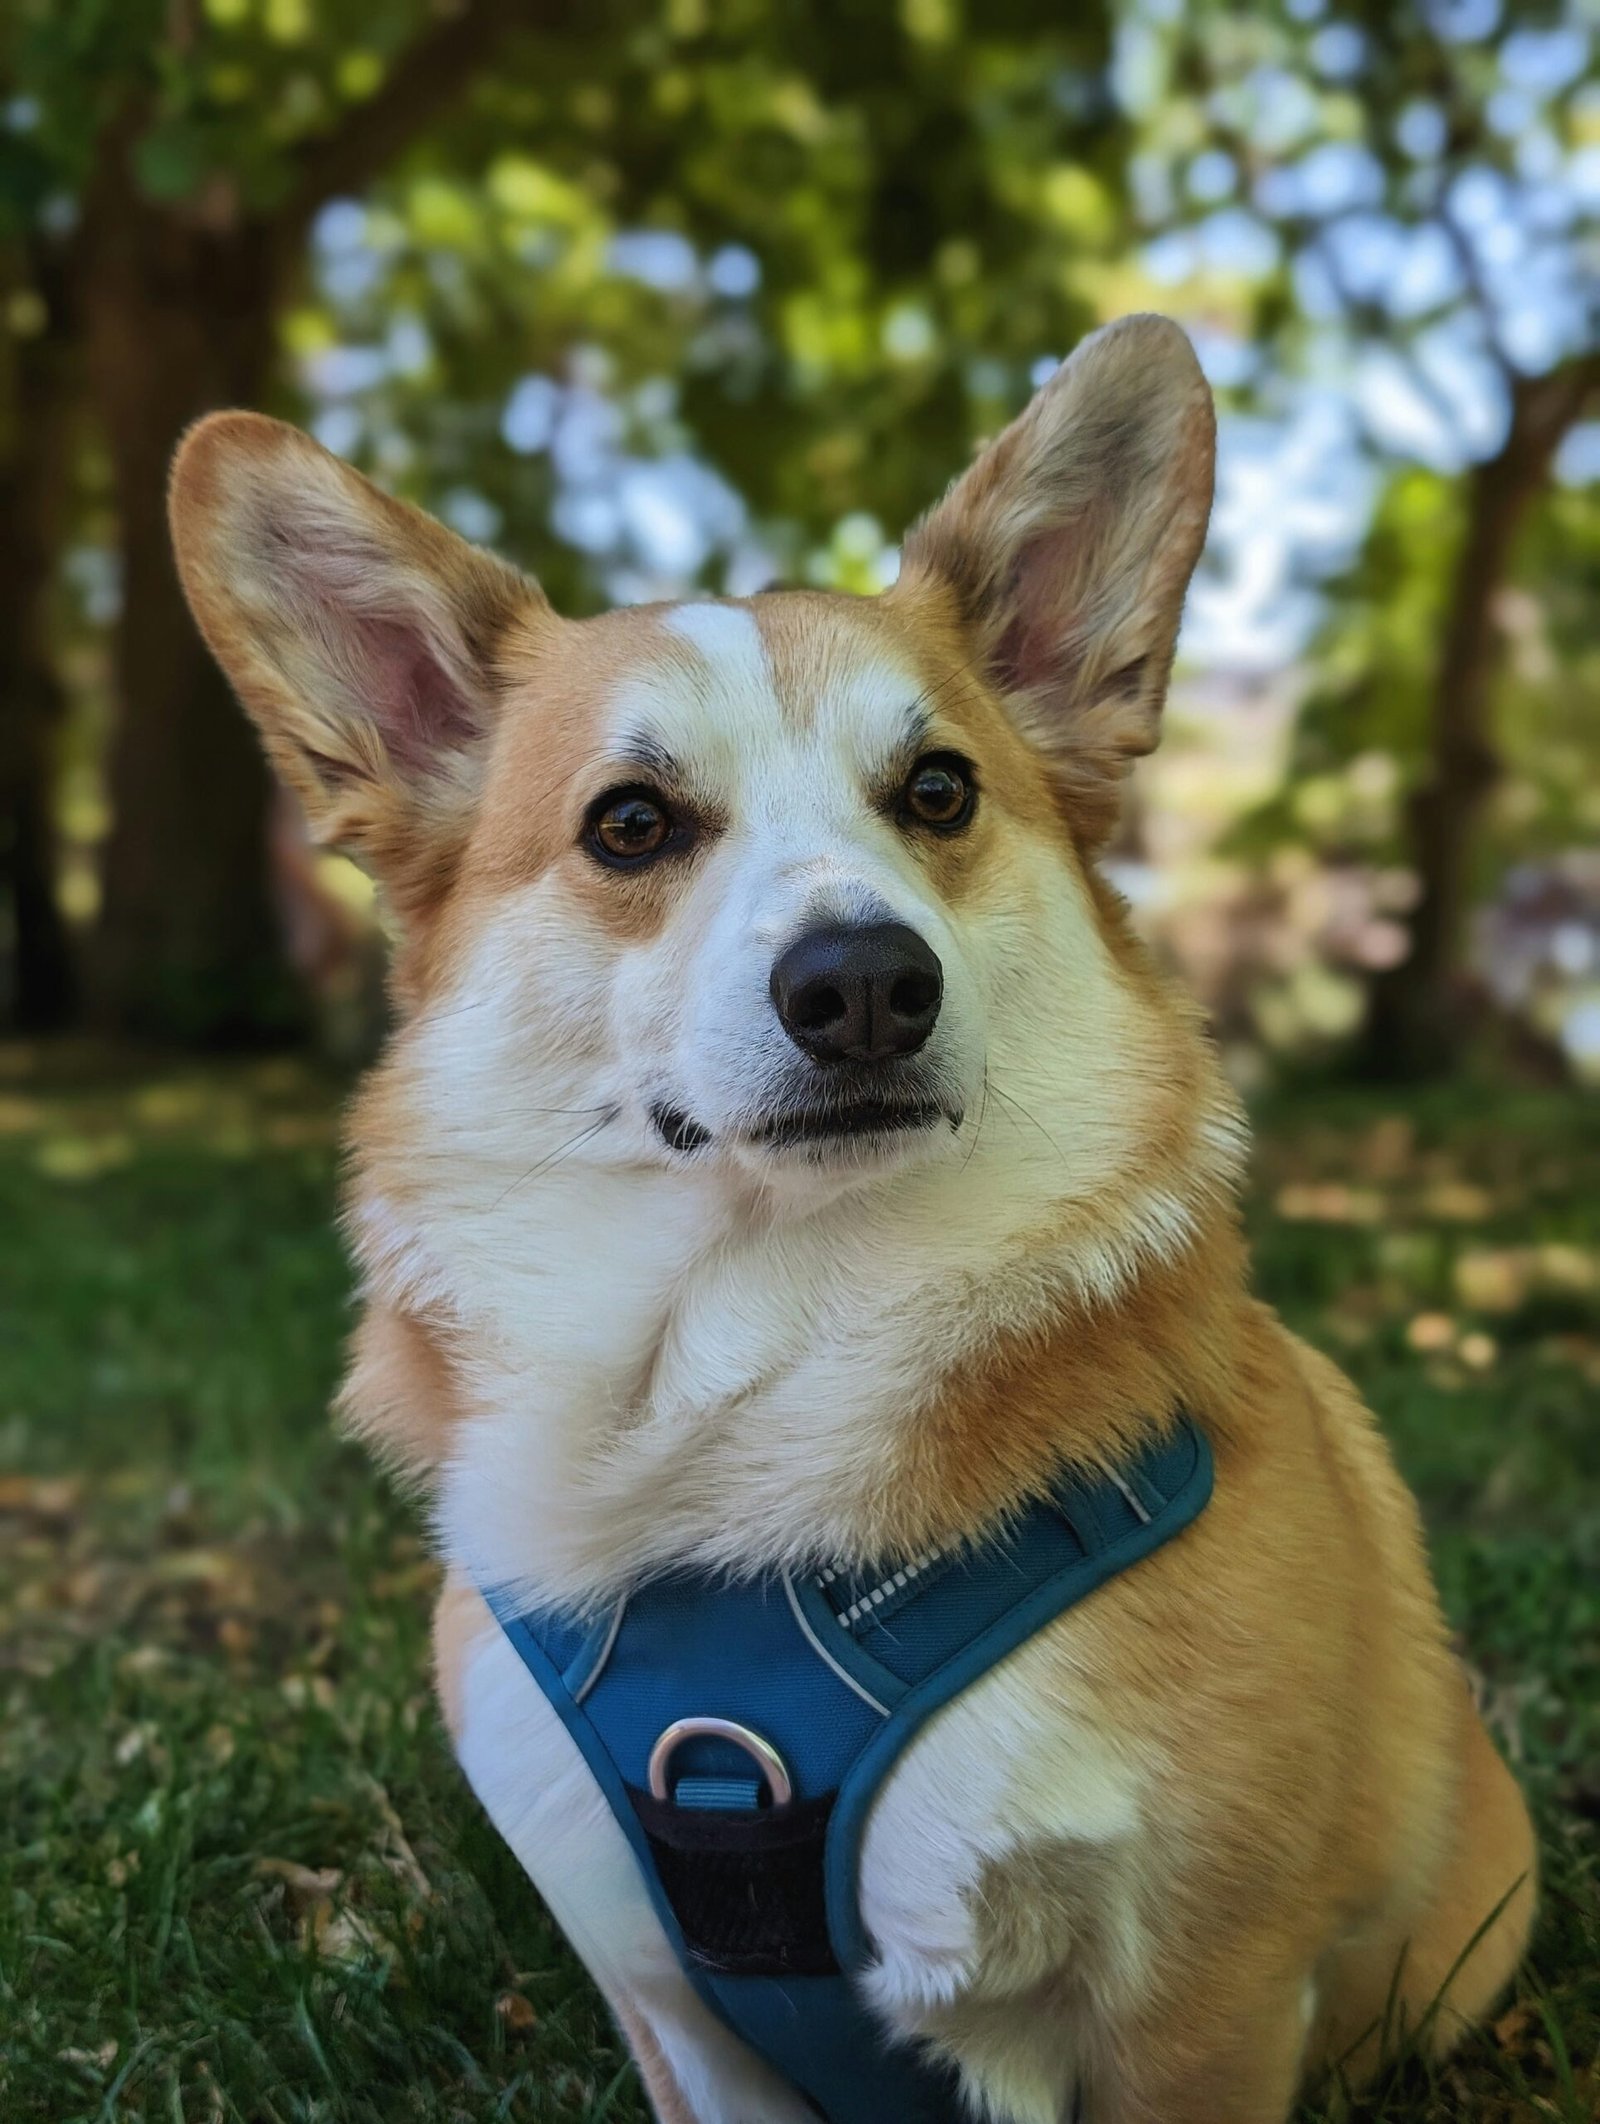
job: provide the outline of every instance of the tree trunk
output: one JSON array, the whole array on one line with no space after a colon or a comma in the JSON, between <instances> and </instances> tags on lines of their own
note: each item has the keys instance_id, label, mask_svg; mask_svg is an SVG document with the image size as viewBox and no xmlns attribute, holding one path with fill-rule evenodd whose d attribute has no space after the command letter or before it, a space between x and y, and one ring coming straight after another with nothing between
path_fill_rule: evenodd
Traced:
<instances>
[{"instance_id":1,"label":"tree trunk","mask_svg":"<svg viewBox=\"0 0 1600 2124\"><path fill-rule=\"evenodd\" d=\"M74 386L65 288L54 270L31 275L47 310L42 330L13 344L7 447L0 468L0 928L9 927L9 947L0 946L0 1023L23 1034L55 1029L70 1017L74 991L71 943L56 895L55 750L64 700L51 653L51 602L71 471L70 450Z\"/></svg>"},{"instance_id":2,"label":"tree trunk","mask_svg":"<svg viewBox=\"0 0 1600 2124\"><path fill-rule=\"evenodd\" d=\"M1492 719L1503 644L1494 608L1510 579L1516 541L1531 506L1548 483L1556 449L1594 386L1592 364L1583 361L1539 378L1516 378L1511 385L1511 419L1504 447L1468 476L1466 530L1457 560L1430 704L1428 770L1407 807L1411 854L1419 888L1408 957L1373 983L1364 1041L1364 1072L1379 1079L1414 1080L1446 1074L1455 1062L1469 1017L1462 958L1479 830L1501 772Z\"/></svg>"},{"instance_id":3,"label":"tree trunk","mask_svg":"<svg viewBox=\"0 0 1600 2124\"><path fill-rule=\"evenodd\" d=\"M186 426L209 409L257 402L270 369L276 289L271 250L258 226L219 212L212 227L148 205L123 173L119 197L97 201L97 239L83 278L90 379L111 462L124 573L114 652L118 715L110 762L111 833L104 861L102 912L90 960L90 1016L103 1030L186 1043L253 1042L297 1029L302 1008L286 965L266 854L270 783L258 744L192 624L176 577L166 520L166 484L173 451Z\"/></svg>"},{"instance_id":4,"label":"tree trunk","mask_svg":"<svg viewBox=\"0 0 1600 2124\"><path fill-rule=\"evenodd\" d=\"M110 454L124 576L114 656L118 714L110 762L111 834L102 871L102 911L89 961L89 1015L102 1029L185 1043L262 1040L303 1028L306 1003L287 965L268 852L270 780L256 740L199 638L179 590L166 521L166 486L173 449L190 422L217 406L258 404L272 367L277 306L313 216L330 197L361 190L479 75L509 31L535 17L547 29L576 13L562 0L460 0L397 57L380 89L296 155L286 196L266 219L252 218L221 174L181 202L158 205L141 190L131 156L144 115L132 102L107 122L83 207L78 260L90 390Z\"/></svg>"}]
</instances>

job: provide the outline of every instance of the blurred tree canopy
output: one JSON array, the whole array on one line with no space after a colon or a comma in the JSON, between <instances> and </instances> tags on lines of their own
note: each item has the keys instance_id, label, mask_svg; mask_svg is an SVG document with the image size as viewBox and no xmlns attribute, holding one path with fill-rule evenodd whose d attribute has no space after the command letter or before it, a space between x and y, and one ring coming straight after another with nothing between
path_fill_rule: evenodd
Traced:
<instances>
[{"instance_id":1,"label":"blurred tree canopy","mask_svg":"<svg viewBox=\"0 0 1600 2124\"><path fill-rule=\"evenodd\" d=\"M164 470L183 427L219 403L296 405L295 361L336 377L343 338L381 319L388 385L381 429L350 437L352 452L476 529L489 521L572 602L599 587L547 540L548 473L502 439L502 408L519 378L535 379L512 439L538 426L537 379L572 366L580 420L722 466L743 507L816 537L863 504L896 528L949 472L967 436L1015 406L1041 348L1063 350L1095 314L1088 275L1114 256L1117 132L1104 86L1108 26L1097 12L1000 5L962 34L943 0L883 9L772 0L426 5L247 0L25 0L2 34L7 123L0 135L0 247L8 321L2 438L17 564L8 572L5 804L14 867L18 1020L39 1023L67 1007L67 941L51 909L46 771L60 694L53 646L61 553L85 507L109 511L118 601L107 844L87 1001L101 1025L189 1038L270 1029L288 1006L264 842L267 782L179 603L163 527ZM307 275L307 236L330 203L364 197L363 266L342 274L323 246L331 309Z\"/></svg>"},{"instance_id":2,"label":"blurred tree canopy","mask_svg":"<svg viewBox=\"0 0 1600 2124\"><path fill-rule=\"evenodd\" d=\"M1294 664L1302 697L1284 778L1232 834L1236 852L1292 844L1414 880L1409 941L1366 967L1369 1062L1424 1069L1454 1056L1468 913L1506 864L1555 839L1593 837L1595 499L1553 473L1596 427L1600 93L1583 2L1506 9L1499 0L1274 0L1245 14L1214 0L1116 0L1074 11L1038 0L278 0L15 0L0 24L0 905L0 1012L21 1028L70 1020L175 1039L257 1038L293 1028L304 1002L284 950L304 966L329 918L314 871L180 605L162 520L166 466L183 427L215 404L264 404L539 574L562 607L799 577L869 591L887 579L899 530L1088 326L1131 307L1176 309L1223 399L1223 484L1203 605L1235 616L1205 653L1218 665Z\"/></svg>"},{"instance_id":3,"label":"blurred tree canopy","mask_svg":"<svg viewBox=\"0 0 1600 2124\"><path fill-rule=\"evenodd\" d=\"M1549 492L1562 442L1600 403L1600 119L1589 12L1578 6L1501 6L1498 0L1292 0L1242 13L1212 0L1133 7L1124 74L1142 128L1134 180L1145 220L1163 230L1169 263L1258 350L1239 371L1253 396L1282 404L1286 389L1350 379L1365 445L1394 483L1334 604L1301 734L1303 764L1384 746L1399 758L1406 791L1405 846L1417 878L1409 951L1374 980L1367 1031L1368 1063L1409 1075L1447 1064L1459 1040L1462 939L1479 876L1480 830L1506 768L1499 682L1517 608L1504 599L1535 548L1523 536ZM1446 478L1417 478L1418 459Z\"/></svg>"}]
</instances>

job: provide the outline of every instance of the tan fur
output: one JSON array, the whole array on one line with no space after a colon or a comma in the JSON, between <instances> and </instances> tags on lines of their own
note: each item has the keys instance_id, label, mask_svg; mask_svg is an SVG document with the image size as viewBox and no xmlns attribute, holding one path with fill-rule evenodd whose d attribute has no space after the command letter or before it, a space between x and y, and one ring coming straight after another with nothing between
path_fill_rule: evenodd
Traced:
<instances>
[{"instance_id":1,"label":"tan fur","mask_svg":"<svg viewBox=\"0 0 1600 2124\"><path fill-rule=\"evenodd\" d=\"M405 914L421 919L448 889L479 784L480 742L493 714L493 668L499 644L514 624L528 634L549 612L535 586L409 506L387 496L290 427L252 414L212 414L189 432L173 464L171 513L178 568L195 618L259 728L272 763L301 801L315 838L365 856L381 874ZM413 618L462 694L463 743L434 755L424 773L412 772L352 707L358 679L329 656L321 632L307 621L308 596L326 570L367 582L375 622L387 625L397 613ZM299 584L287 567L292 554L272 550L269 526L289 497L301 511L316 511L321 542Z\"/></svg>"},{"instance_id":2,"label":"tan fur","mask_svg":"<svg viewBox=\"0 0 1600 2124\"><path fill-rule=\"evenodd\" d=\"M1503 1900L1504 1914L1460 1970L1431 2023L1431 2048L1446 2049L1503 1987L1521 1953L1533 1907L1535 1858L1525 1808L1471 1707L1430 1586L1415 1509L1366 1413L1340 1377L1234 1286L1214 1381L1189 1399L1217 1446L1216 1498L1185 1543L1161 1551L1073 1636L1072 1664L1137 1724L1142 1757L1166 1767L1148 1808L1153 1931L1160 1944L1145 2009L1091 2082L1088 2112L1098 2124L1190 2124L1281 2119L1302 2075L1341 2065L1357 2085L1379 2061L1386 2000L1399 1972L1390 2050L1422 2024L1467 1942ZM980 1902L996 1956L1013 1970L1015 1994L975 2018L1050 1998L1051 1973L1037 1946L1072 1928L1085 1864L1069 1850L987 1873ZM1309 2042L1298 1993L1281 1972L1315 1964L1321 2005ZM1181 1902L1171 1896L1181 1851L1204 1847ZM1222 1814L1200 1795L1226 1792Z\"/></svg>"},{"instance_id":3,"label":"tan fur","mask_svg":"<svg viewBox=\"0 0 1600 2124\"><path fill-rule=\"evenodd\" d=\"M619 2009L618 2019L659 2124L696 2124L696 2120L685 2104L669 2066L648 2024L642 2018L623 2007Z\"/></svg>"},{"instance_id":4,"label":"tan fur","mask_svg":"<svg viewBox=\"0 0 1600 2124\"><path fill-rule=\"evenodd\" d=\"M368 1443L394 1474L423 1481L441 1464L463 1412L463 1399L451 1363L452 1326L440 1310L429 1316L392 1306L368 1305L352 1336L337 1410L350 1433Z\"/></svg>"},{"instance_id":5,"label":"tan fur","mask_svg":"<svg viewBox=\"0 0 1600 2124\"><path fill-rule=\"evenodd\" d=\"M1149 1807L1147 1924L1157 1947L1144 2009L1090 2073L1088 2115L1102 2124L1278 2124L1301 2081L1338 2067L1355 2086L1418 2030L1441 2053L1495 2001L1521 1957L1533 1911L1537 1865L1526 1808L1473 1709L1436 1605L1414 1506L1368 1416L1341 1377L1246 1295L1238 1244L1213 1232L1170 1279L1153 1278L1129 1306L1063 1323L1060 1336L1022 1353L931 1425L927 1455L896 1478L893 1526L908 1547L949 1522L945 1496L984 1497L969 1526L1020 1481L993 1486L997 1461L1031 1465L1030 1418L1076 1448L1111 1452L1172 1394L1206 1423L1217 1455L1216 1497L1194 1529L1119 1583L1118 1601L1082 1610L1068 1654L1075 1685L1085 1676L1142 1758L1165 1766ZM981 2052L1015 2017L1072 2010L1052 1965L1062 1936L1093 1942L1095 1854L1037 1846L985 1872L976 1900L985 1959L1000 1975L1001 1995L929 2016L927 2030L960 2055ZM1300 1991L1279 1974L1309 1962L1317 1967L1318 2015L1308 2031ZM448 1707L454 1672L442 1627L439 1684ZM1504 1906L1458 1971L1468 1941Z\"/></svg>"},{"instance_id":6,"label":"tan fur","mask_svg":"<svg viewBox=\"0 0 1600 2124\"><path fill-rule=\"evenodd\" d=\"M467 1658L492 1621L475 1589L454 1574L447 1574L434 1611L432 1637L435 1684L446 1727L453 1740L459 1741L463 1725L462 1675Z\"/></svg>"},{"instance_id":7,"label":"tan fur","mask_svg":"<svg viewBox=\"0 0 1600 2124\"><path fill-rule=\"evenodd\" d=\"M668 862L635 875L599 870L578 848L582 821L590 800L609 787L638 778L621 761L596 750L597 707L625 675L639 666L642 632L648 631L651 656L666 665L687 660L684 646L663 630L651 627L652 612L639 610L535 629L527 639L511 643L500 664L505 701L484 797L468 852L464 894L497 892L533 881L551 868L562 869L588 910L620 945L653 936L670 910L688 863ZM667 791L687 811L694 801L691 791Z\"/></svg>"},{"instance_id":8,"label":"tan fur","mask_svg":"<svg viewBox=\"0 0 1600 2124\"><path fill-rule=\"evenodd\" d=\"M906 1554L981 1530L1044 1485L1064 1460L1112 1465L1181 1406L1203 1422L1217 1455L1216 1497L1197 1524L1026 1649L1033 1701L1064 1706L1140 1793L1132 1842L1035 1835L989 1856L969 1895L975 1976L915 2025L986 2088L1059 2027L1093 2124L1282 2124L1301 2082L1338 2065L1359 2082L1403 2030L1443 2050L1490 2005L1519 1960L1534 1905L1534 1852L1526 1810L1470 1703L1438 1610L1416 1510L1370 1417L1343 1378L1253 1299L1234 1195L1238 1120L1192 1010L1155 968L1088 854L1105 835L1128 758L1154 744L1179 611L1210 499L1211 406L1180 334L1143 319L1092 340L908 541L900 585L874 604L799 592L748 602L789 743L802 743L838 690L878 656L913 675L939 738L975 761L982 800L969 836L908 841L906 858L943 906L974 917L997 903L1030 920L1027 850L1049 844L1114 987L1104 1086L1084 1108L1116 1166L1111 1179L1060 1190L1006 1232L983 1288L953 1293L952 1353L925 1393L823 1473L851 1554ZM659 608L563 622L532 589L271 424L231 415L197 430L174 474L176 542L195 609L288 780L381 874L405 921L395 980L402 1031L353 1109L353 1224L367 1298L342 1402L347 1420L389 1460L436 1493L488 1418L502 1349L413 1239L440 1179L412 1048L504 908L536 888L560 914L562 940L607 966L669 932L699 864L733 826L693 784L664 792L704 826L695 856L630 876L603 871L580 848L585 807L625 775L603 705L657 675L693 681L698 653ZM427 586L418 640L451 687L439 762L419 761L413 733L364 725L341 674L281 645L296 610L275 607L249 539L293 481L311 482L384 579ZM794 1450L758 1407L782 1367L660 1414L675 1318L669 1309L630 1377L595 1406L597 1474L572 1497L588 1511L628 1451L661 1430L664 1456L701 1422L705 1461L664 1458L648 1503L730 1511L749 1456ZM453 1571L436 1614L435 1659L446 1724L462 1740L468 1668L493 1630L479 1596ZM647 2011L623 2001L618 2012L660 2118L694 2124ZM728 1226L728 1246L777 1224L775 1204L752 1186ZM600 1065L607 1034L600 1024L561 1028L572 1066ZM1065 1149L1026 1111L1008 1118L1046 1172ZM910 762L885 754L879 810Z\"/></svg>"}]
</instances>

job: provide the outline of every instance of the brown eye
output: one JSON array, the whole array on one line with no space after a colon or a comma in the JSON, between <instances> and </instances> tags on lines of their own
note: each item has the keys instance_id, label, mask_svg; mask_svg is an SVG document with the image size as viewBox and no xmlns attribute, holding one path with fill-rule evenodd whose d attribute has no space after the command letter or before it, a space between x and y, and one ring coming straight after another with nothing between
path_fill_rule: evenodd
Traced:
<instances>
[{"instance_id":1,"label":"brown eye","mask_svg":"<svg viewBox=\"0 0 1600 2124\"><path fill-rule=\"evenodd\" d=\"M591 844L603 860L620 865L636 864L661 852L673 834L673 822L663 803L647 791L615 792L603 798L591 812L588 831Z\"/></svg>"},{"instance_id":2,"label":"brown eye","mask_svg":"<svg viewBox=\"0 0 1600 2124\"><path fill-rule=\"evenodd\" d=\"M968 764L954 754L933 754L917 762L902 789L901 812L908 819L946 833L957 830L968 822L975 804L976 790Z\"/></svg>"}]
</instances>

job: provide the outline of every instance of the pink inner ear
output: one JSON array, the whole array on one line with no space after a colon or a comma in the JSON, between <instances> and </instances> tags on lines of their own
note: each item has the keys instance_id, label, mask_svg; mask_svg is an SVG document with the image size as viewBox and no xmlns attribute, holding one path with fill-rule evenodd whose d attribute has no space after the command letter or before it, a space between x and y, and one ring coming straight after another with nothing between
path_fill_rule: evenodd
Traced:
<instances>
[{"instance_id":1,"label":"pink inner ear","mask_svg":"<svg viewBox=\"0 0 1600 2124\"><path fill-rule=\"evenodd\" d=\"M1030 540L1017 556L1003 603L1008 618L994 652L997 681L1004 690L1037 691L1064 686L1070 680L1071 639L1078 616L1073 605L1088 526L1074 523L1045 532Z\"/></svg>"},{"instance_id":2,"label":"pink inner ear","mask_svg":"<svg viewBox=\"0 0 1600 2124\"><path fill-rule=\"evenodd\" d=\"M460 644L443 644L429 622L426 586L412 590L397 572L394 555L339 517L304 519L288 508L261 526L266 560L283 594L282 626L302 637L352 707L367 717L396 769L410 778L436 769L441 754L462 749L481 733L481 713L453 665L463 654Z\"/></svg>"},{"instance_id":3,"label":"pink inner ear","mask_svg":"<svg viewBox=\"0 0 1600 2124\"><path fill-rule=\"evenodd\" d=\"M472 706L417 628L404 622L360 615L349 622L352 637L352 677L394 763L405 773L427 772L441 752L460 749L478 735L480 724Z\"/></svg>"}]
</instances>

